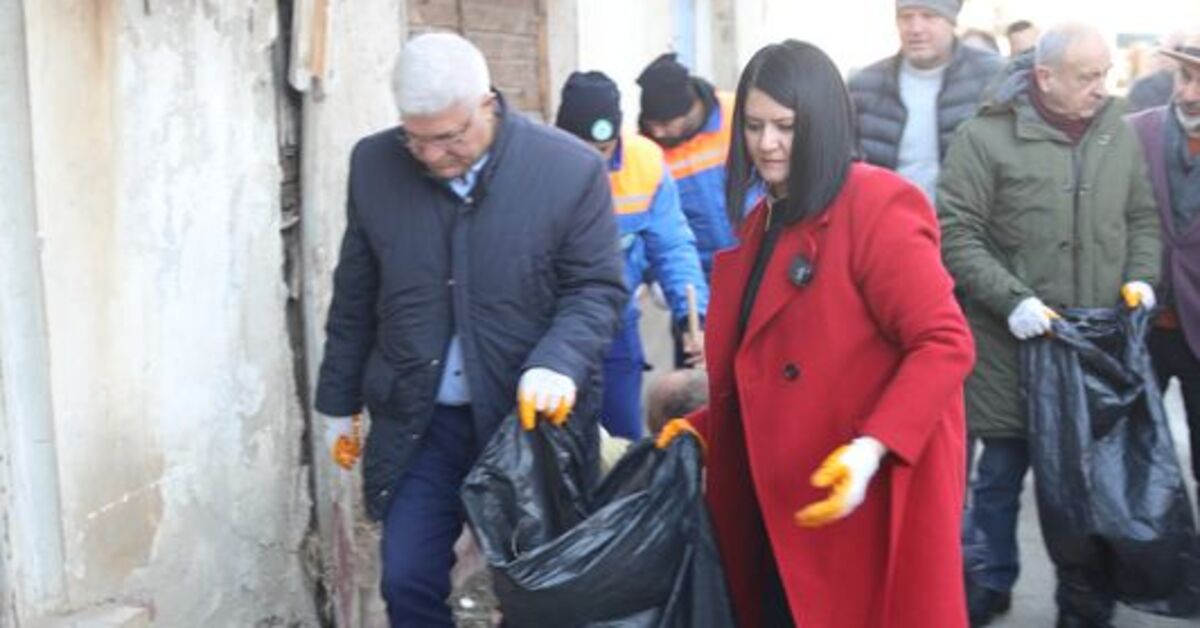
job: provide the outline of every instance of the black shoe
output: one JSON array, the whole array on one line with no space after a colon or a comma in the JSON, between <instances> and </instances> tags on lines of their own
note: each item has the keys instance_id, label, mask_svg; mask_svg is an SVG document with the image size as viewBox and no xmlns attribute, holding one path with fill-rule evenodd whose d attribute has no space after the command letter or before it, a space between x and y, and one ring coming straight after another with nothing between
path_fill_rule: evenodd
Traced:
<instances>
[{"instance_id":1,"label":"black shoe","mask_svg":"<svg viewBox=\"0 0 1200 628\"><path fill-rule=\"evenodd\" d=\"M1112 624L1107 621L1097 622L1072 613L1065 613L1060 611L1056 624L1056 628L1112 628Z\"/></svg>"},{"instance_id":2,"label":"black shoe","mask_svg":"<svg viewBox=\"0 0 1200 628\"><path fill-rule=\"evenodd\" d=\"M989 624L997 616L1005 613L1011 608L1011 593L997 591L969 583L966 588L967 594L967 602L970 624L971 628L980 628Z\"/></svg>"}]
</instances>

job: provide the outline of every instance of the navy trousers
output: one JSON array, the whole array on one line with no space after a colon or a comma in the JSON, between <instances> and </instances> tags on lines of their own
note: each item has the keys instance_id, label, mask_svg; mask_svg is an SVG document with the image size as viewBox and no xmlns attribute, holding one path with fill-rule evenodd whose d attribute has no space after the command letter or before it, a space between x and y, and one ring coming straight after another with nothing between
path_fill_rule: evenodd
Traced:
<instances>
[{"instance_id":1,"label":"navy trousers","mask_svg":"<svg viewBox=\"0 0 1200 628\"><path fill-rule=\"evenodd\" d=\"M1148 345L1153 360L1154 368L1164 391L1172 378L1177 378L1180 383L1187 424L1189 428L1189 436L1193 476L1200 482L1200 358L1192 353L1181 330L1153 329L1149 336Z\"/></svg>"},{"instance_id":2,"label":"navy trousers","mask_svg":"<svg viewBox=\"0 0 1200 628\"><path fill-rule=\"evenodd\" d=\"M446 601L450 594L450 571L454 561L453 545L461 531L466 516L458 496L461 483L478 456L478 444L469 407L438 405L420 448L409 468L399 482L384 522L381 546L382 564L381 588L392 628L416 628L453 627L452 615Z\"/></svg>"},{"instance_id":3,"label":"navy trousers","mask_svg":"<svg viewBox=\"0 0 1200 628\"><path fill-rule=\"evenodd\" d=\"M971 505L967 514L964 553L969 578L977 585L999 592L1010 592L1018 577L1020 567L1017 537L1017 523L1024 478L1031 464L1026 440L1010 438L983 438L983 451L979 459L972 487Z\"/></svg>"},{"instance_id":4,"label":"navy trousers","mask_svg":"<svg viewBox=\"0 0 1200 628\"><path fill-rule=\"evenodd\" d=\"M1019 551L1016 533L1023 481L1031 463L1027 442L1023 439L1005 438L983 438L983 450L972 486L972 503L967 515L969 524L963 548L968 580L975 585L1000 592L1011 592L1019 574ZM1055 598L1061 614L1086 620L1097 626L1106 626L1113 613L1114 597L1102 550L1079 553L1096 559L1072 564L1055 564L1057 582Z\"/></svg>"},{"instance_id":5,"label":"navy trousers","mask_svg":"<svg viewBox=\"0 0 1200 628\"><path fill-rule=\"evenodd\" d=\"M636 441L644 436L644 422L642 414L641 393L645 361L636 317L627 317L615 336L608 355L603 362L604 374L602 424L610 434Z\"/></svg>"}]
</instances>

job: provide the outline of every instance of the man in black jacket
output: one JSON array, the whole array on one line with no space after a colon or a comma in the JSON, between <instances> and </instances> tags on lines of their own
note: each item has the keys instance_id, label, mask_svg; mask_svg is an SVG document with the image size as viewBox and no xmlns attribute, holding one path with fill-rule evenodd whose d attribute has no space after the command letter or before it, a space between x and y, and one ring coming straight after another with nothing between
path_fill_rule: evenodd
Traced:
<instances>
[{"instance_id":1,"label":"man in black jacket","mask_svg":"<svg viewBox=\"0 0 1200 628\"><path fill-rule=\"evenodd\" d=\"M959 44L953 33L962 0L896 0L896 20L901 42L900 53L876 62L851 77L849 86L858 118L860 140L868 162L897 171L920 187L933 200L941 161L958 125L974 114L987 86L1003 67L1003 59L995 53Z\"/></svg>"},{"instance_id":2,"label":"man in black jacket","mask_svg":"<svg viewBox=\"0 0 1200 628\"><path fill-rule=\"evenodd\" d=\"M397 60L391 83L404 125L363 138L353 150L349 175L346 230L336 271L315 405L328 419L327 442L350 436L350 417L366 406L372 417L363 466L365 499L369 515L383 521L382 588L392 626L452 626L447 599L453 544L464 522L458 492L461 481L502 419L517 407L529 427L538 414L568 428L595 458L599 367L627 298L605 165L597 153L564 133L530 121L510 109L491 88L486 62L477 48L456 34L424 34L409 42Z\"/></svg>"}]
</instances>

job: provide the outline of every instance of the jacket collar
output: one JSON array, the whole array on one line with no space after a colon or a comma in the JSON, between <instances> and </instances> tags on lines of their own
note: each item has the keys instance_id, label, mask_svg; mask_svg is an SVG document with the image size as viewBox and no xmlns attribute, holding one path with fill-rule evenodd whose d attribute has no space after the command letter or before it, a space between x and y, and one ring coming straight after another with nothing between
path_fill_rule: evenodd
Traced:
<instances>
[{"instance_id":1,"label":"jacket collar","mask_svg":"<svg viewBox=\"0 0 1200 628\"><path fill-rule=\"evenodd\" d=\"M1071 140L1064 132L1054 127L1044 120L1029 100L1028 94L1021 94L1011 109L1015 118L1017 138L1036 141L1042 140L1071 145ZM1102 143L1107 143L1117 131L1116 125L1121 124L1122 107L1110 96L1096 113L1090 126L1079 142L1080 147L1088 142L1091 137L1098 137Z\"/></svg>"},{"instance_id":2,"label":"jacket collar","mask_svg":"<svg viewBox=\"0 0 1200 628\"><path fill-rule=\"evenodd\" d=\"M789 268L798 256L805 256L819 274L819 250L813 250L819 243L822 233L829 225L831 213L840 202L847 186L844 183L843 189L825 210L818 215L793 224L785 225L769 261L763 272L760 285L745 329L738 346L745 347L766 327L795 295L795 291L812 288L794 286L789 276ZM727 252L734 257L727 270L730 275L730 285L745 287L754 264L754 257L763 243L767 218L764 198L750 214L744 224L739 239L741 243ZM741 305L739 301L731 307L738 311Z\"/></svg>"},{"instance_id":3,"label":"jacket collar","mask_svg":"<svg viewBox=\"0 0 1200 628\"><path fill-rule=\"evenodd\" d=\"M510 147L514 133L514 129L523 121L519 113L510 111L507 101L501 92L493 88L492 92L496 98L495 104L496 110L496 129L492 144L487 151L489 158L476 182L475 188L476 206L481 205L496 171L504 161Z\"/></svg>"},{"instance_id":4,"label":"jacket collar","mask_svg":"<svg viewBox=\"0 0 1200 628\"><path fill-rule=\"evenodd\" d=\"M1027 140L1040 141L1053 141L1066 144L1072 143L1065 133L1047 123L1038 113L1030 101L1029 88L1032 80L1033 52L1026 52L1013 59L1006 70L1007 74L981 109L979 115L1012 115L1015 119L1017 137ZM1121 123L1121 107L1110 96L1096 113L1092 123L1080 143L1084 144L1090 137L1105 135L1111 137L1116 131L1116 125Z\"/></svg>"}]
</instances>

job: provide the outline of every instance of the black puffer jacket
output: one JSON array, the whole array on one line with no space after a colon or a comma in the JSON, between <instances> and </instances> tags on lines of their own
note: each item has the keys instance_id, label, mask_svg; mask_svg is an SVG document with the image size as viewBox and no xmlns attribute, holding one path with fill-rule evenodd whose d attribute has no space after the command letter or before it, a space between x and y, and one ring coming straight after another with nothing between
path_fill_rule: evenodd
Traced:
<instances>
[{"instance_id":1,"label":"black puffer jacket","mask_svg":"<svg viewBox=\"0 0 1200 628\"><path fill-rule=\"evenodd\" d=\"M849 87L857 115L861 145L867 162L894 170L898 162L899 145L908 114L900 97L898 75L902 58L898 54L870 65L850 78ZM956 43L952 59L946 70L938 101L939 154L944 158L948 145L959 125L974 114L983 97L988 86L1004 67L1004 60L996 54Z\"/></svg>"},{"instance_id":2,"label":"black puffer jacket","mask_svg":"<svg viewBox=\"0 0 1200 628\"><path fill-rule=\"evenodd\" d=\"M564 133L502 109L501 119L490 156L471 195L464 202L444 184L428 176L400 139L395 128L361 139L351 156L346 230L336 271L315 403L317 410L330 416L347 416L367 407L373 417L363 459L365 505L375 519L387 511L391 491L418 449L431 418L448 345L454 330L460 337L478 439L483 444L515 405L517 380L524 370L540 365L571 377L579 388L572 425L591 441L598 402L599 366L616 329L627 297L607 171L599 154Z\"/></svg>"}]
</instances>

